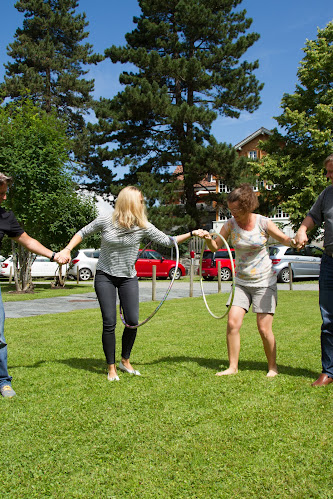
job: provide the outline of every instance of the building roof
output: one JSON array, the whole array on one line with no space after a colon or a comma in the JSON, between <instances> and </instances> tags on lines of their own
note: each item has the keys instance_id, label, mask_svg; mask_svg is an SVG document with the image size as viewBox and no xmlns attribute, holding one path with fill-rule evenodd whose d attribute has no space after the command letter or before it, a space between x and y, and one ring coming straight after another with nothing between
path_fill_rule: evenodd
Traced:
<instances>
[{"instance_id":1,"label":"building roof","mask_svg":"<svg viewBox=\"0 0 333 499\"><path fill-rule=\"evenodd\" d=\"M216 181L214 178L212 182L211 180L210 182L205 179L202 179L200 183L201 184L195 184L194 188L206 187L207 189L212 188L215 190L216 186ZM179 166L178 164L173 173L179 180L183 180L184 176L183 175L183 168L181 164Z\"/></svg>"},{"instance_id":2,"label":"building roof","mask_svg":"<svg viewBox=\"0 0 333 499\"><path fill-rule=\"evenodd\" d=\"M274 133L271 131L264 127L262 127L238 143L233 147L236 149L240 149L246 144L255 138L261 135L271 135Z\"/></svg>"}]
</instances>

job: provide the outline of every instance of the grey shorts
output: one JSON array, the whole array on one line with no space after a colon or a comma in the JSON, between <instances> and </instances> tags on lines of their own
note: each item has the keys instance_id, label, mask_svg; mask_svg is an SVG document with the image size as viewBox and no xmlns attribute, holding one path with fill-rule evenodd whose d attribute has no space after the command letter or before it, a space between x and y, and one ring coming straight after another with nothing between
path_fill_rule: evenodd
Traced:
<instances>
[{"instance_id":1,"label":"grey shorts","mask_svg":"<svg viewBox=\"0 0 333 499\"><path fill-rule=\"evenodd\" d=\"M247 313L252 303L252 311L255 313L265 313L274 314L277 304L277 284L267 287L259 287L241 286L236 284L234 299L232 305L242 307ZM231 294L227 302L227 306L230 304Z\"/></svg>"}]
</instances>

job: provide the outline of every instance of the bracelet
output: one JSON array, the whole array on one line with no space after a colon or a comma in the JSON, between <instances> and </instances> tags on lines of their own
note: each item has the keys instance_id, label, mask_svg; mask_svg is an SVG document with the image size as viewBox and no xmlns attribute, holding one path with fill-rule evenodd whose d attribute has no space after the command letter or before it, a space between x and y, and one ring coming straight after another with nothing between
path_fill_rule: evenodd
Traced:
<instances>
[{"instance_id":1,"label":"bracelet","mask_svg":"<svg viewBox=\"0 0 333 499\"><path fill-rule=\"evenodd\" d=\"M71 252L72 251L69 247L65 247L65 249L69 250Z\"/></svg>"},{"instance_id":2,"label":"bracelet","mask_svg":"<svg viewBox=\"0 0 333 499\"><path fill-rule=\"evenodd\" d=\"M190 236L193 237L193 231L190 231Z\"/></svg>"},{"instance_id":3,"label":"bracelet","mask_svg":"<svg viewBox=\"0 0 333 499\"><path fill-rule=\"evenodd\" d=\"M294 238L293 238L291 239L290 240L290 244L292 248L296 248L297 244L296 246L296 242Z\"/></svg>"},{"instance_id":4,"label":"bracelet","mask_svg":"<svg viewBox=\"0 0 333 499\"><path fill-rule=\"evenodd\" d=\"M54 259L56 252L53 252L51 258L50 256L50 261L53 262L54 260Z\"/></svg>"}]
</instances>

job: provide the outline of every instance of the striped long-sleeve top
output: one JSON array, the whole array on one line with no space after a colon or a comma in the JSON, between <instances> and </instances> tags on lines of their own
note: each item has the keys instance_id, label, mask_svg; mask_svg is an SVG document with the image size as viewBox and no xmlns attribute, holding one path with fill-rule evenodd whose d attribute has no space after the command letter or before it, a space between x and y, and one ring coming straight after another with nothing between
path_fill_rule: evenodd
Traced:
<instances>
[{"instance_id":1,"label":"striped long-sleeve top","mask_svg":"<svg viewBox=\"0 0 333 499\"><path fill-rule=\"evenodd\" d=\"M96 269L117 277L136 277L135 265L141 241L144 237L168 247L173 246L173 237L166 235L149 222L146 228L140 228L136 226L130 229L120 227L114 224L110 215L101 215L76 233L83 239L90 234L101 232L101 246L100 255Z\"/></svg>"}]
</instances>

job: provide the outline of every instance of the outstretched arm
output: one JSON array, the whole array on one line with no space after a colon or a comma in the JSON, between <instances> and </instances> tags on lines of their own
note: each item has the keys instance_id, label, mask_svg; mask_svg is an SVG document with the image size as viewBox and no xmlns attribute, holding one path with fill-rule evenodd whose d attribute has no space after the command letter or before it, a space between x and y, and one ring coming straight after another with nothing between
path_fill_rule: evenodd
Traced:
<instances>
[{"instance_id":1,"label":"outstretched arm","mask_svg":"<svg viewBox=\"0 0 333 499\"><path fill-rule=\"evenodd\" d=\"M17 237L12 237L16 242L23 246L29 251L51 259L54 253L54 259L57 263L62 264L67 263L69 260L65 258L61 257L59 253L55 253L51 250L42 245L39 241L31 237L25 232Z\"/></svg>"},{"instance_id":2,"label":"outstretched arm","mask_svg":"<svg viewBox=\"0 0 333 499\"><path fill-rule=\"evenodd\" d=\"M80 235L76 234L73 237L64 249L59 252L60 257L63 258L67 258L68 260L66 261L70 261L71 259L71 252L76 246L82 242L82 238Z\"/></svg>"},{"instance_id":3,"label":"outstretched arm","mask_svg":"<svg viewBox=\"0 0 333 499\"><path fill-rule=\"evenodd\" d=\"M206 232L201 229L197 229L195 230L184 234L178 235L176 236L176 240L178 244L183 242L187 240L193 236L203 237L203 233Z\"/></svg>"},{"instance_id":4,"label":"outstretched arm","mask_svg":"<svg viewBox=\"0 0 333 499\"><path fill-rule=\"evenodd\" d=\"M205 240L209 249L213 252L215 252L219 249L224 245L223 241L219 236L215 239L213 239L211 234L207 231L203 231L204 235L202 236ZM226 230L225 226L223 226L220 231L219 234L226 240L228 239L229 235L229 231Z\"/></svg>"},{"instance_id":5,"label":"outstretched arm","mask_svg":"<svg viewBox=\"0 0 333 499\"><path fill-rule=\"evenodd\" d=\"M270 220L268 221L267 230L269 234L269 235L279 242L287 246L294 247L296 247L296 243L295 240L286 235L279 229L275 223Z\"/></svg>"}]
</instances>

